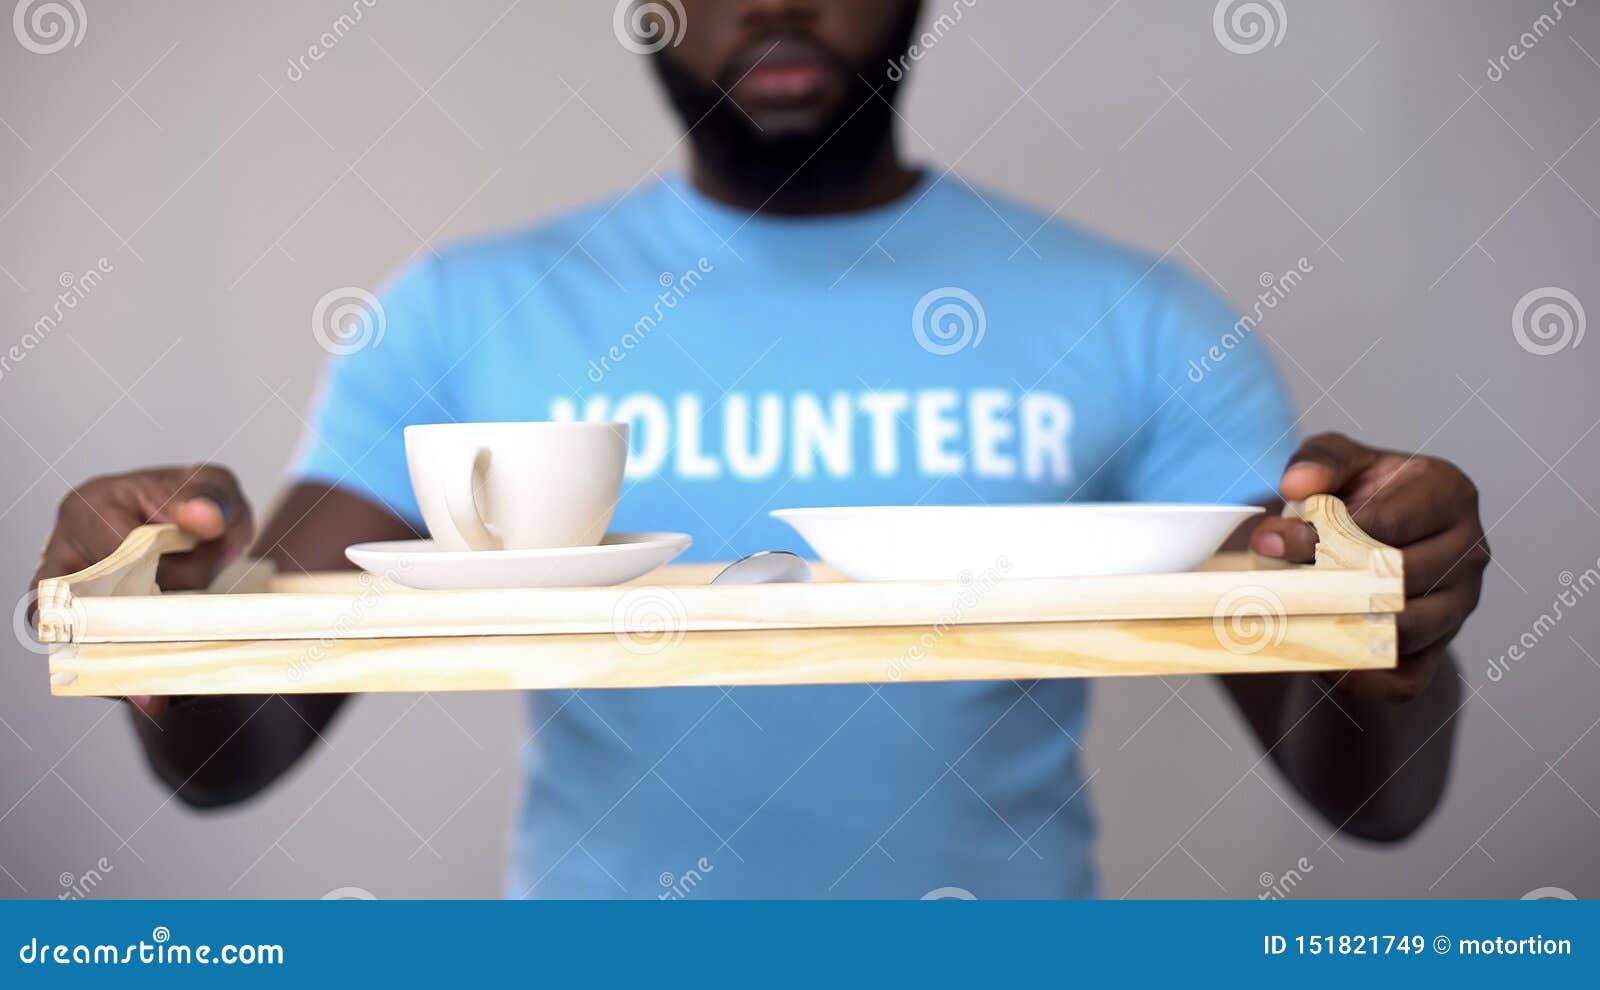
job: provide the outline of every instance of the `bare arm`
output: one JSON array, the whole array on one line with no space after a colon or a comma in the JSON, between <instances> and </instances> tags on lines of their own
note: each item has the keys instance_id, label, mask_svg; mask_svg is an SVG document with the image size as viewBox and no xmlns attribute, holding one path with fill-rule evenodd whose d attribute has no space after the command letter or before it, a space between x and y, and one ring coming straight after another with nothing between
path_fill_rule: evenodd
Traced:
<instances>
[{"instance_id":1,"label":"bare arm","mask_svg":"<svg viewBox=\"0 0 1600 990\"><path fill-rule=\"evenodd\" d=\"M289 769L331 721L345 700L343 695L294 695L290 696L217 696L176 699L135 698L130 709L137 734L153 772L183 801L197 807L219 807L252 797ZM134 526L151 521L174 521L204 540L193 552L163 559L157 583L167 590L206 587L223 564L251 544L251 511L229 471L206 465L198 468L164 468L96 479L68 494L34 580L69 573L107 555ZM409 525L386 510L355 495L326 485L298 484L287 493L255 545L254 554L274 560L282 571L348 569L342 549L353 542L407 538L416 535Z\"/></svg>"}]
</instances>

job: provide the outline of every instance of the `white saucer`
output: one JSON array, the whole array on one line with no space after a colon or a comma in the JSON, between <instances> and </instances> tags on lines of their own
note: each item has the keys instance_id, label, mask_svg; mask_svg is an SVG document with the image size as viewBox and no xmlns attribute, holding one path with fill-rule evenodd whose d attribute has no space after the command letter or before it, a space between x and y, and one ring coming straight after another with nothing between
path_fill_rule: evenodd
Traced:
<instances>
[{"instance_id":1,"label":"white saucer","mask_svg":"<svg viewBox=\"0 0 1600 990\"><path fill-rule=\"evenodd\" d=\"M346 548L346 557L365 571L414 589L435 590L598 586L615 585L637 578L674 559L692 544L690 535L679 533L651 532L647 533L609 533L597 546L523 550L475 551L440 550L432 540L387 541L358 544Z\"/></svg>"}]
</instances>

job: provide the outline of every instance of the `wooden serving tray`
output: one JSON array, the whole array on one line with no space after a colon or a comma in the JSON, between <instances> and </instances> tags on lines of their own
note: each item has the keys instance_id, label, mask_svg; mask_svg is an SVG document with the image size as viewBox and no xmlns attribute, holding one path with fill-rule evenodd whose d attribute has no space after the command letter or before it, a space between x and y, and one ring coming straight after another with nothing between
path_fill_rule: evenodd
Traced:
<instances>
[{"instance_id":1,"label":"wooden serving tray","mask_svg":"<svg viewBox=\"0 0 1600 990\"><path fill-rule=\"evenodd\" d=\"M418 592L361 572L278 574L268 561L243 561L223 574L207 593L161 593L153 581L160 554L189 550L193 539L168 524L139 527L109 557L79 572L39 583L38 631L50 648L51 693L78 696L321 693L926 681L1330 670L1393 667L1397 660L1395 614L1404 606L1401 553L1366 536L1335 497L1316 496L1285 510L1310 522L1319 534L1315 565L1292 566L1242 553L1220 553L1198 571L1172 574L1040 579L857 583L819 566L815 583L711 587L720 564L668 565L629 585L601 588Z\"/></svg>"}]
</instances>

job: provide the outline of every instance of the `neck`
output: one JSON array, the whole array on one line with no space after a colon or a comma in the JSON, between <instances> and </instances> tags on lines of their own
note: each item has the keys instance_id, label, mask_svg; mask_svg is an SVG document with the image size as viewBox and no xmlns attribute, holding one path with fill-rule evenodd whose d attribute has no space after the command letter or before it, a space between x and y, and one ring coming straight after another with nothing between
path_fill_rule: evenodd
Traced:
<instances>
[{"instance_id":1,"label":"neck","mask_svg":"<svg viewBox=\"0 0 1600 990\"><path fill-rule=\"evenodd\" d=\"M882 146L861 171L847 182L829 184L825 187L809 182L804 174L798 174L778 189L764 196L745 189L719 172L699 155L692 155L689 179L698 190L716 201L754 213L801 216L856 212L884 205L906 194L918 181L920 173L906 165L898 156L892 138L886 138Z\"/></svg>"}]
</instances>

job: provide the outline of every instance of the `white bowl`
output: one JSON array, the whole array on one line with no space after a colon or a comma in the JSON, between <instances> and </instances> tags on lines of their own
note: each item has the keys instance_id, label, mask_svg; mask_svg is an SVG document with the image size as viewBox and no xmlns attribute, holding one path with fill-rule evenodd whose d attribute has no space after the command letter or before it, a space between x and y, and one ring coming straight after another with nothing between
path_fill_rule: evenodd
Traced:
<instances>
[{"instance_id":1,"label":"white bowl","mask_svg":"<svg viewBox=\"0 0 1600 990\"><path fill-rule=\"evenodd\" d=\"M988 506L889 506L780 509L770 514L796 529L824 561L852 579L864 581L966 580L988 573L995 578L1063 577L1187 571L1206 561L1243 521L1265 511L1259 506L1133 503L1083 503Z\"/></svg>"}]
</instances>

